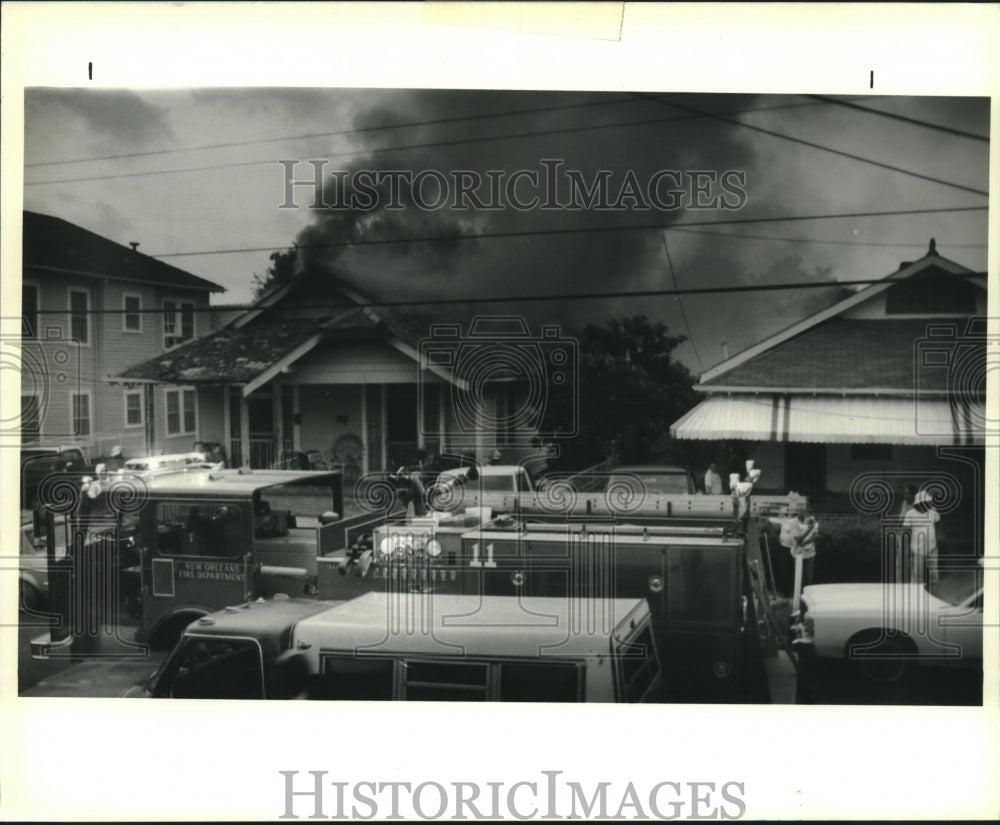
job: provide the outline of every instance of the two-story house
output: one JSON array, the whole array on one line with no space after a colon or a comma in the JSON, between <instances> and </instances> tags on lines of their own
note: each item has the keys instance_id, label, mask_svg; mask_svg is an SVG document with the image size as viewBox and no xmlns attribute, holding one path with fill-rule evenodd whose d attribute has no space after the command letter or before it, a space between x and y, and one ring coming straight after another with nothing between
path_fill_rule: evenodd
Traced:
<instances>
[{"instance_id":1,"label":"two-story house","mask_svg":"<svg viewBox=\"0 0 1000 825\"><path fill-rule=\"evenodd\" d=\"M193 390L179 387L125 387L109 384L106 380L136 361L163 354L211 330L208 308L210 293L224 291L221 286L139 252L136 243L125 246L56 217L25 211L23 215L23 238L21 360L21 445L80 446L94 461L120 444L126 456L190 449L197 434L197 398Z\"/></svg>"}]
</instances>

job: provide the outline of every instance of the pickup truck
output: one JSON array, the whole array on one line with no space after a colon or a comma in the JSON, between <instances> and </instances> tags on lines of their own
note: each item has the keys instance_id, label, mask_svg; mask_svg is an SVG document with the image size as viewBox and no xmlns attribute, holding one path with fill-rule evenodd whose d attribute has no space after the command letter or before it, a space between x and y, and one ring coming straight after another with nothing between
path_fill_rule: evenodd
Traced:
<instances>
[{"instance_id":1,"label":"pickup truck","mask_svg":"<svg viewBox=\"0 0 1000 825\"><path fill-rule=\"evenodd\" d=\"M599 627L579 627L573 617L578 606L565 599L371 593L340 603L283 598L253 602L215 612L192 623L162 666L148 680L123 694L130 697L200 699L298 699L438 701L609 702L648 702L660 689L662 677L645 600L611 600L598 606L610 619Z\"/></svg>"}]
</instances>

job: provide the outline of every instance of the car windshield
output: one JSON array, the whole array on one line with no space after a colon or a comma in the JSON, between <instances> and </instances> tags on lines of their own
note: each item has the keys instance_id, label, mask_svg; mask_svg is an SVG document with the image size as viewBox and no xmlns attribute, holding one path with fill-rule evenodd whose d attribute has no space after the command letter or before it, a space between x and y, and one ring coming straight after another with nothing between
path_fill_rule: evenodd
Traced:
<instances>
[{"instance_id":1,"label":"car windshield","mask_svg":"<svg viewBox=\"0 0 1000 825\"><path fill-rule=\"evenodd\" d=\"M639 479L643 489L646 493L657 494L688 494L688 482L686 474L678 472L648 473L632 473L627 471L619 475L612 475L609 481L608 487L612 488L618 485L627 485L631 486L635 484L635 478Z\"/></svg>"},{"instance_id":2,"label":"car windshield","mask_svg":"<svg viewBox=\"0 0 1000 825\"><path fill-rule=\"evenodd\" d=\"M958 605L965 601L982 587L982 575L980 571L970 570L953 571L943 576L936 582L927 583L926 588L930 594L953 605Z\"/></svg>"}]
</instances>

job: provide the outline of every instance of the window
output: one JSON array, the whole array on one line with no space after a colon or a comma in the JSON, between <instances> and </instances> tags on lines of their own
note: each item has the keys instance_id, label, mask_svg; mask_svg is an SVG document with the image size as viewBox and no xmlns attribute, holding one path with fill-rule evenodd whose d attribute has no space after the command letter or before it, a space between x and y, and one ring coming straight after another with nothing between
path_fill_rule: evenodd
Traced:
<instances>
[{"instance_id":1,"label":"window","mask_svg":"<svg viewBox=\"0 0 1000 825\"><path fill-rule=\"evenodd\" d=\"M393 696L394 660L387 658L349 658L345 656L329 656L324 658L322 668L322 680L313 698L335 700L391 700Z\"/></svg>"},{"instance_id":2,"label":"window","mask_svg":"<svg viewBox=\"0 0 1000 825\"><path fill-rule=\"evenodd\" d=\"M72 411L72 422L74 435L79 436L89 436L91 433L91 421L90 398L89 394L83 393L71 393Z\"/></svg>"},{"instance_id":3,"label":"window","mask_svg":"<svg viewBox=\"0 0 1000 825\"><path fill-rule=\"evenodd\" d=\"M580 664L572 662L518 663L500 663L500 677L499 700L515 702L579 702L582 698L582 678L584 670Z\"/></svg>"},{"instance_id":4,"label":"window","mask_svg":"<svg viewBox=\"0 0 1000 825\"><path fill-rule=\"evenodd\" d=\"M880 444L855 444L851 446L851 459L862 461L891 461L893 453L892 445Z\"/></svg>"},{"instance_id":5,"label":"window","mask_svg":"<svg viewBox=\"0 0 1000 825\"><path fill-rule=\"evenodd\" d=\"M143 425L145 417L144 412L143 391L126 391L124 395L125 413L125 427L138 427Z\"/></svg>"},{"instance_id":6,"label":"window","mask_svg":"<svg viewBox=\"0 0 1000 825\"><path fill-rule=\"evenodd\" d=\"M38 286L31 284L22 284L22 333L24 338L38 338L39 324L39 295Z\"/></svg>"},{"instance_id":7,"label":"window","mask_svg":"<svg viewBox=\"0 0 1000 825\"><path fill-rule=\"evenodd\" d=\"M124 332L142 332L141 298L139 295L126 293L123 297L123 326L122 328Z\"/></svg>"},{"instance_id":8,"label":"window","mask_svg":"<svg viewBox=\"0 0 1000 825\"><path fill-rule=\"evenodd\" d=\"M409 660L402 663L403 671L403 699L410 701L486 701L489 684L489 664L480 662L453 662Z\"/></svg>"},{"instance_id":9,"label":"window","mask_svg":"<svg viewBox=\"0 0 1000 825\"><path fill-rule=\"evenodd\" d=\"M181 302L173 300L165 300L163 304L163 331L165 348L170 348L193 338L195 334L194 307L193 302Z\"/></svg>"},{"instance_id":10,"label":"window","mask_svg":"<svg viewBox=\"0 0 1000 825\"><path fill-rule=\"evenodd\" d=\"M38 395L21 395L21 443L39 443L41 424L40 418L41 414L40 399Z\"/></svg>"},{"instance_id":11,"label":"window","mask_svg":"<svg viewBox=\"0 0 1000 825\"><path fill-rule=\"evenodd\" d=\"M156 691L156 695L168 695L173 698L202 699L264 699L262 658L259 645L255 641L239 639L193 639L187 640L166 677L162 689Z\"/></svg>"},{"instance_id":12,"label":"window","mask_svg":"<svg viewBox=\"0 0 1000 825\"><path fill-rule=\"evenodd\" d=\"M196 430L196 408L195 391L191 389L171 389L165 391L166 403L166 428L168 436L194 434Z\"/></svg>"},{"instance_id":13,"label":"window","mask_svg":"<svg viewBox=\"0 0 1000 825\"><path fill-rule=\"evenodd\" d=\"M70 327L70 338L77 341L81 344L90 345L90 295L88 291L71 289L69 293Z\"/></svg>"},{"instance_id":14,"label":"window","mask_svg":"<svg viewBox=\"0 0 1000 825\"><path fill-rule=\"evenodd\" d=\"M228 504L158 503L155 510L157 551L162 555L227 558L240 557L243 548L242 510L238 505ZM240 579L243 575L243 564L237 561L213 563L215 569L202 569L199 574L204 580L231 581Z\"/></svg>"},{"instance_id":15,"label":"window","mask_svg":"<svg viewBox=\"0 0 1000 825\"><path fill-rule=\"evenodd\" d=\"M618 652L621 667L622 697L625 702L638 702L643 700L658 675L659 671L651 629L647 626L633 641L624 645Z\"/></svg>"}]
</instances>

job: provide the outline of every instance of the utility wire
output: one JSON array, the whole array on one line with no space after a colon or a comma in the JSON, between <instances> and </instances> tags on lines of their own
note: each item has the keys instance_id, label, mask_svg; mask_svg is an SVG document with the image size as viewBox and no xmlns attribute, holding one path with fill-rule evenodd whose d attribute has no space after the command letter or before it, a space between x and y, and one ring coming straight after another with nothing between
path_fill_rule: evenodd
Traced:
<instances>
[{"instance_id":1,"label":"utility wire","mask_svg":"<svg viewBox=\"0 0 1000 825\"><path fill-rule=\"evenodd\" d=\"M336 137L406 128L440 125L558 111L627 102L634 102L634 96L606 100L590 101L573 104L532 108L421 121L414 121L333 131L282 136L278 137L226 142L103 156L28 163L24 164L24 168L29 168L134 158L225 148L229 148L278 142L317 138ZM798 105L812 105L805 103Z\"/></svg>"},{"instance_id":2,"label":"utility wire","mask_svg":"<svg viewBox=\"0 0 1000 825\"><path fill-rule=\"evenodd\" d=\"M456 298L437 298L349 303L322 304L308 303L308 309L352 309L455 305L516 302L520 303L581 300L603 300L620 298L669 297L693 295L729 294L859 286L889 283L893 282L885 276L878 278L825 281L802 281L771 284L755 284L628 291L583 292L522 295L471 296ZM36 315L131 314L156 314L176 311L160 308L134 310L112 309L93 309L71 313L66 310L36 310ZM257 309L254 305L231 305L195 307L192 313L243 311ZM956 280L987 277L984 271L955 274Z\"/></svg>"},{"instance_id":3,"label":"utility wire","mask_svg":"<svg viewBox=\"0 0 1000 825\"><path fill-rule=\"evenodd\" d=\"M785 237L777 236L719 232L714 232L702 230L677 228L676 231L693 234L717 237L782 242L839 245L873 247L906 248L927 248L925 243L899 243L822 239ZM970 244L955 243L949 243L948 248L984 248L989 245L985 243Z\"/></svg>"},{"instance_id":4,"label":"utility wire","mask_svg":"<svg viewBox=\"0 0 1000 825\"><path fill-rule=\"evenodd\" d=\"M721 122L739 126L766 135L860 162L952 188L988 197L988 191L967 186L861 156L771 130L749 124L733 118L706 112L693 107L671 101L665 101L645 93L638 93L639 97L649 99L663 105L702 115Z\"/></svg>"},{"instance_id":5,"label":"utility wire","mask_svg":"<svg viewBox=\"0 0 1000 825\"><path fill-rule=\"evenodd\" d=\"M702 361L692 334L690 325L687 318L682 298L678 295L677 302L685 329L687 338L690 342L696 358L700 372L704 371ZM660 235L669 269L674 290L678 290L678 284L668 247L665 231L661 231Z\"/></svg>"},{"instance_id":6,"label":"utility wire","mask_svg":"<svg viewBox=\"0 0 1000 825\"><path fill-rule=\"evenodd\" d=\"M989 137L961 130L930 122L872 108L844 100L832 98L820 95L807 95L815 100L826 103L841 106L902 122L954 135L988 143Z\"/></svg>"},{"instance_id":7,"label":"utility wire","mask_svg":"<svg viewBox=\"0 0 1000 825\"><path fill-rule=\"evenodd\" d=\"M451 146L564 134L693 120L699 119L703 115L690 114L668 118L662 117L560 128L499 135L493 135L437 141L398 146L347 150L339 152L323 152L325 159L345 157L368 156L421 149L440 148ZM272 158L267 160L239 161L169 169L97 175L39 181L26 181L23 186L31 186L155 176L235 168L240 168L276 164L276 160ZM810 101L733 111L727 114L747 114L816 104Z\"/></svg>"},{"instance_id":8,"label":"utility wire","mask_svg":"<svg viewBox=\"0 0 1000 825\"><path fill-rule=\"evenodd\" d=\"M982 205L954 207L788 216L775 216L755 218L737 218L721 220L690 221L669 225L654 223L617 226L579 227L560 229L517 230L472 234L452 234L432 236L342 241L318 244L299 244L298 249L305 250L390 245L429 242L461 241L556 235L591 234L611 232L678 229L688 227L738 225L760 223L777 223L835 219L983 211L989 207ZM169 258L225 254L270 252L275 251L275 246L266 246L165 253L157 253L149 257Z\"/></svg>"}]
</instances>

